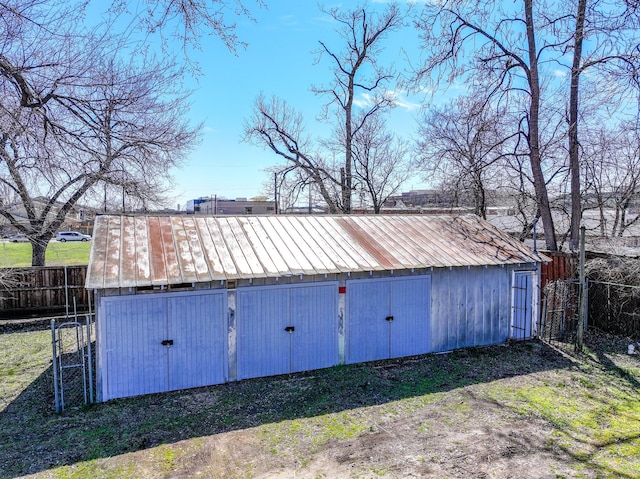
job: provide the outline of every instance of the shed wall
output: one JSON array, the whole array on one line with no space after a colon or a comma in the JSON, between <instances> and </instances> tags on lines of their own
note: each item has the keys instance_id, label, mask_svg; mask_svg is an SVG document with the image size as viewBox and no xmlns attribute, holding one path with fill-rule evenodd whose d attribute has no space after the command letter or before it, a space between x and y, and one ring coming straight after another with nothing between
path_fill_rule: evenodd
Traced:
<instances>
[{"instance_id":1,"label":"shed wall","mask_svg":"<svg viewBox=\"0 0 640 479\"><path fill-rule=\"evenodd\" d=\"M301 283L265 286L245 285L236 289L199 290L100 297L97 313L98 337L98 369L99 399L104 399L214 384L240 379L314 369L334 365L502 343L511 337L515 300L535 303L538 298L536 286L530 288L530 298L514 295L515 271L532 271L531 282L537 284L540 270L530 265L444 268L393 276L387 274L337 275L336 281L314 282L312 277L300 278ZM174 339L172 347L159 346L164 339Z\"/></svg>"},{"instance_id":2,"label":"shed wall","mask_svg":"<svg viewBox=\"0 0 640 479\"><path fill-rule=\"evenodd\" d=\"M441 352L462 348L503 343L510 338L512 310L512 276L517 267L493 267L439 269L432 272L432 306L431 339L432 352ZM529 301L535 301L533 294Z\"/></svg>"}]
</instances>

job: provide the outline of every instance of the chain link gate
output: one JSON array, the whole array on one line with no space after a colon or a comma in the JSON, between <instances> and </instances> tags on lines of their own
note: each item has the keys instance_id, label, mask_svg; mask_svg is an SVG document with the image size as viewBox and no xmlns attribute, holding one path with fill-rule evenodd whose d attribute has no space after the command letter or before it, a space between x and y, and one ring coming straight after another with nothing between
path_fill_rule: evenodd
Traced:
<instances>
[{"instance_id":1,"label":"chain link gate","mask_svg":"<svg viewBox=\"0 0 640 479\"><path fill-rule=\"evenodd\" d=\"M91 323L91 316L87 315L84 324L77 320L70 320L66 319L57 324L55 319L51 320L53 364L54 398L55 411L59 413L64 411L66 407L77 407L94 402L92 346L91 345L92 330Z\"/></svg>"},{"instance_id":2,"label":"chain link gate","mask_svg":"<svg viewBox=\"0 0 640 479\"><path fill-rule=\"evenodd\" d=\"M572 279L567 280L557 280L547 284L543 290L543 305L541 319L540 338L550 343L556 342L561 343L574 343L576 339L578 320L579 289L579 281Z\"/></svg>"}]
</instances>

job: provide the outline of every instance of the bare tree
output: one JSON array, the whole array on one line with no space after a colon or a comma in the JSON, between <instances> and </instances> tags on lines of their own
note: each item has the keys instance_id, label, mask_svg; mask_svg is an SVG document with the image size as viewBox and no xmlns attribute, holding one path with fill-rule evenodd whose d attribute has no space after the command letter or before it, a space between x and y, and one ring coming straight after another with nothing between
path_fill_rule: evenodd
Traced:
<instances>
[{"instance_id":1,"label":"bare tree","mask_svg":"<svg viewBox=\"0 0 640 479\"><path fill-rule=\"evenodd\" d=\"M452 185L456 195L468 193L472 197L475 213L486 219L487 201L487 189L493 175L492 169L497 166L504 167L504 159L514 154L516 132L510 134L504 122L504 112L497 111L476 97L461 97L448 103L439 108L431 108L419 120L417 147L421 158L421 165L430 180L438 178L442 184Z\"/></svg>"},{"instance_id":2,"label":"bare tree","mask_svg":"<svg viewBox=\"0 0 640 479\"><path fill-rule=\"evenodd\" d=\"M402 26L402 16L396 4L391 4L379 15L370 15L365 5L349 11L339 9L323 10L339 25L338 34L345 44L344 50L337 52L321 41L319 53L320 59L326 55L332 64L333 80L329 86L314 86L313 90L316 94L328 96L328 100L321 118L328 121L335 121L334 137L323 141L314 141L304 131L302 115L291 108L283 101L275 98L268 102L261 95L256 101L253 115L245 124L245 140L268 148L304 172L303 176L314 182L331 212L341 211L348 214L351 210L351 197L354 187L354 137L375 117L394 105L394 98L385 88L393 76L393 71L379 65L377 59L382 47L381 42L386 34ZM365 92L368 100L366 105L356 106L356 98Z\"/></svg>"},{"instance_id":3,"label":"bare tree","mask_svg":"<svg viewBox=\"0 0 640 479\"><path fill-rule=\"evenodd\" d=\"M270 149L277 155L285 159L291 167L300 171L300 177L309 179L316 184L331 213L338 212L339 198L335 195L336 189L340 184L340 179L335 177L335 165L326 162L324 155L316 151L317 145L310 137L305 130L303 117L285 102L274 97L269 102L260 94L254 105L253 115L245 123L244 139Z\"/></svg>"},{"instance_id":4,"label":"bare tree","mask_svg":"<svg viewBox=\"0 0 640 479\"><path fill-rule=\"evenodd\" d=\"M239 47L243 48L248 45L236 34L236 22L230 19L244 19L255 20L245 0L143 0L137 4L138 11L132 11L132 2L125 0L118 0L111 3L109 12L116 16L133 16L133 25L140 27L148 34L159 34L164 48L168 50L171 44L177 39L181 42L185 58L189 59L189 49L201 49L201 38L206 35L218 38L232 53L236 54ZM260 8L266 7L266 3L262 0L254 0L250 2Z\"/></svg>"},{"instance_id":5,"label":"bare tree","mask_svg":"<svg viewBox=\"0 0 640 479\"><path fill-rule=\"evenodd\" d=\"M590 147L588 157L584 162L586 183L585 192L587 205L592 205L598 209L600 218L600 229L602 236L622 236L629 227L640 223L640 140L637 129L631 124L621 124L614 129L602 128L590 137Z\"/></svg>"},{"instance_id":6,"label":"bare tree","mask_svg":"<svg viewBox=\"0 0 640 479\"><path fill-rule=\"evenodd\" d=\"M636 89L639 84L638 71L640 67L640 41L636 33L640 27L637 2L617 1L604 3L591 0L576 0L572 44L573 51L571 68L568 116L568 142L569 164L571 175L571 245L578 245L580 222L582 210L581 199L579 123L580 115L580 82L585 72L593 72L598 79L607 78L608 107L613 104L612 99L618 96L621 87L625 89L630 82Z\"/></svg>"},{"instance_id":7,"label":"bare tree","mask_svg":"<svg viewBox=\"0 0 640 479\"><path fill-rule=\"evenodd\" d=\"M620 105L627 104L620 86L637 83L639 53L637 4L624 1L602 2L579 0L557 4L535 3L531 0L522 0L520 6L503 7L489 1L482 1L474 4L455 0L442 7L429 6L419 23L430 57L417 76L422 81L460 78L469 79L471 72L489 90L493 103L512 105L515 100L526 105L520 117L522 135L528 146L529 162L548 248L556 250L555 231L544 169L542 151L545 147L542 140L546 125L541 122L541 115L569 97L566 115L571 191L571 243L575 245L581 216L578 124L584 107L579 104L581 79L600 83L600 91L607 91L606 107L620 112ZM552 79L563 66L570 74L570 85L561 85Z\"/></svg>"},{"instance_id":8,"label":"bare tree","mask_svg":"<svg viewBox=\"0 0 640 479\"><path fill-rule=\"evenodd\" d=\"M184 95L171 93L177 74L170 63L148 59L138 59L125 63L118 59L122 44L100 32L79 33L72 30L67 18L46 18L37 22L39 10L35 9L16 16L17 24L5 23L6 33L12 26L18 34L0 48L0 182L19 199L19 205L2 204L0 213L14 228L27 235L32 245L32 265L43 265L47 243L68 214L88 191L101 183L125 185L132 195L152 200L169 169L177 163L195 141L195 132L182 118L186 106Z\"/></svg>"},{"instance_id":9,"label":"bare tree","mask_svg":"<svg viewBox=\"0 0 640 479\"><path fill-rule=\"evenodd\" d=\"M422 82L433 82L437 87L443 79L450 81L458 77L469 78L473 72L474 80L482 82L488 101L495 105L511 104L515 101L516 108L522 104L522 111L519 119L520 133L528 148L528 158L545 233L546 246L550 250L557 250L555 230L542 163L540 121L542 90L539 67L546 50L551 47L546 36L540 34L534 14L533 0L523 0L521 9L510 6L508 9L491 1L483 0L473 4L460 0L452 0L443 7L427 6L417 24L421 32L428 59L417 73L417 81ZM545 28L552 29L554 25L545 24Z\"/></svg>"},{"instance_id":10,"label":"bare tree","mask_svg":"<svg viewBox=\"0 0 640 479\"><path fill-rule=\"evenodd\" d=\"M353 137L364 127L368 120L394 105L394 98L383 88L394 76L393 70L378 63L377 58L382 49L381 41L387 33L394 31L402 25L403 18L396 4L390 4L383 14L377 18L368 14L365 6L346 12L336 7L330 10L323 10L341 27L338 31L339 36L345 43L345 49L338 53L329 48L326 43L321 41L320 55L327 55L333 63L333 83L328 86L314 86L313 91L317 94L324 95L329 98L325 113L325 118L332 106L337 106L335 114L344 132L344 143L341 148L344 155L344 164L340 182L342 211L349 214L351 207L351 196L353 188ZM354 101L361 92L366 92L369 99L368 103L358 115L354 115Z\"/></svg>"},{"instance_id":11,"label":"bare tree","mask_svg":"<svg viewBox=\"0 0 640 479\"><path fill-rule=\"evenodd\" d=\"M385 120L379 115L370 116L368 121L361 122L362 126L352 137L352 151L354 163L354 175L355 181L367 193L372 205L375 214L379 214L381 208L390 196L396 194L404 182L409 179L414 170L414 163L411 159L408 142L387 131Z\"/></svg>"}]
</instances>

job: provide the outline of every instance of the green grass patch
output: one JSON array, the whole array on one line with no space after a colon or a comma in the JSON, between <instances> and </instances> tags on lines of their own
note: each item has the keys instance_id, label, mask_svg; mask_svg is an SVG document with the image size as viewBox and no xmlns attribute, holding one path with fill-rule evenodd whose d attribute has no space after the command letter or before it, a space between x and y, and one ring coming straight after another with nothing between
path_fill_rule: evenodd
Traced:
<instances>
[{"instance_id":1,"label":"green grass patch","mask_svg":"<svg viewBox=\"0 0 640 479\"><path fill-rule=\"evenodd\" d=\"M0 334L0 349L1 353L0 368L0 405L10 403L28 387L36 378L47 370L52 358L51 341L51 333L47 331L39 331L41 332Z\"/></svg>"},{"instance_id":2,"label":"green grass patch","mask_svg":"<svg viewBox=\"0 0 640 479\"><path fill-rule=\"evenodd\" d=\"M486 390L492 399L520 414L541 418L554 426L554 442L576 460L576 468L587 467L597 470L602 479L611 479L621 477L640 478L640 391L637 387L639 377L618 375L618 368L602 367L593 363L583 363L571 374L570 383L547 381L525 387L509 384L496 383L489 386Z\"/></svg>"},{"instance_id":3,"label":"green grass patch","mask_svg":"<svg viewBox=\"0 0 640 479\"><path fill-rule=\"evenodd\" d=\"M45 256L46 266L80 265L88 264L91 242L67 242L63 243L55 241L50 241L47 248ZM0 268L12 268L27 267L31 266L31 262L32 248L30 243L14 243L0 242Z\"/></svg>"},{"instance_id":4,"label":"green grass patch","mask_svg":"<svg viewBox=\"0 0 640 479\"><path fill-rule=\"evenodd\" d=\"M78 463L72 466L65 466L52 470L52 477L56 479L84 479L88 478L97 479L134 479L139 477L135 472L135 465L132 461L125 465L119 465L115 467L111 467L103 461L95 460Z\"/></svg>"}]
</instances>

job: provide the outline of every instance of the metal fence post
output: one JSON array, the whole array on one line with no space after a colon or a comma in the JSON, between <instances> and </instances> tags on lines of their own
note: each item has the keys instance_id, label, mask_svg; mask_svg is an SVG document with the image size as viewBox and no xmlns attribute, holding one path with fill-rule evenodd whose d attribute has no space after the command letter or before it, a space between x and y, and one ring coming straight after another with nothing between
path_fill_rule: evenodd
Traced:
<instances>
[{"instance_id":1,"label":"metal fence post","mask_svg":"<svg viewBox=\"0 0 640 479\"><path fill-rule=\"evenodd\" d=\"M579 292L580 292L579 301L578 316L576 338L576 351L583 351L584 339L584 321L586 310L586 301L587 287L585 279L585 233L586 229L583 225L580 230L580 242L579 265L579 285L580 283Z\"/></svg>"},{"instance_id":2,"label":"metal fence post","mask_svg":"<svg viewBox=\"0 0 640 479\"><path fill-rule=\"evenodd\" d=\"M87 348L87 352L89 388L89 404L94 404L93 376L92 350L91 345L91 314L87 315L86 316Z\"/></svg>"},{"instance_id":3,"label":"metal fence post","mask_svg":"<svg viewBox=\"0 0 640 479\"><path fill-rule=\"evenodd\" d=\"M51 321L52 345L52 350L53 360L52 364L54 387L54 402L55 412L60 413L59 387L58 376L58 371L57 344L55 321L53 318Z\"/></svg>"}]
</instances>

